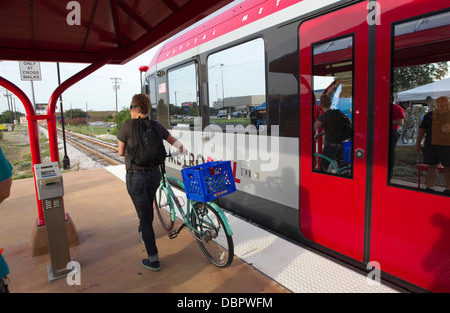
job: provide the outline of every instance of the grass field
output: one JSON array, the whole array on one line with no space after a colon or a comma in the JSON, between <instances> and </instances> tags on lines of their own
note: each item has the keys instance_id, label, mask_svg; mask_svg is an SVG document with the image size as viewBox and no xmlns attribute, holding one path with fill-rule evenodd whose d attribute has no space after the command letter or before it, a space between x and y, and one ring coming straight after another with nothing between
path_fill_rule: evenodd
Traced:
<instances>
[{"instance_id":1,"label":"grass field","mask_svg":"<svg viewBox=\"0 0 450 313\"><path fill-rule=\"evenodd\" d=\"M109 130L110 132L114 129L113 128L105 127L99 127L91 126L82 125L78 126L65 126L65 130L67 130L87 135L92 136L106 134L107 134Z\"/></svg>"},{"instance_id":2,"label":"grass field","mask_svg":"<svg viewBox=\"0 0 450 313\"><path fill-rule=\"evenodd\" d=\"M0 146L5 156L13 166L13 179L17 179L33 177L32 163L28 127L21 125L16 126L14 131L2 132L2 135L0 139ZM66 130L70 130L76 132L92 136L97 135L106 134L112 128L102 127L94 127L90 126L86 127L84 125L80 127L78 126L66 127ZM39 139L40 143L41 158L42 162L47 162L50 156L47 136L41 134ZM62 163L63 156L60 154L60 160ZM61 168L63 167L61 163Z\"/></svg>"},{"instance_id":3,"label":"grass field","mask_svg":"<svg viewBox=\"0 0 450 313\"><path fill-rule=\"evenodd\" d=\"M27 126L17 125L14 131L4 132L1 140L0 141L0 146L5 156L13 166L13 179L16 179L33 177L30 144L28 130ZM41 136L39 140L40 144L41 156L42 160L50 156L47 137Z\"/></svg>"}]
</instances>

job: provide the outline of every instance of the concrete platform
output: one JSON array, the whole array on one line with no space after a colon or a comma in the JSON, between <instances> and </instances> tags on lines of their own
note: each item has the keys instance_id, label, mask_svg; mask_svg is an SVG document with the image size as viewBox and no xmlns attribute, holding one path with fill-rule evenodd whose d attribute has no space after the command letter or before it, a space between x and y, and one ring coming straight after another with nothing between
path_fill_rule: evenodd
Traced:
<instances>
[{"instance_id":1,"label":"concrete platform","mask_svg":"<svg viewBox=\"0 0 450 313\"><path fill-rule=\"evenodd\" d=\"M140 262L146 255L144 246L137 233L138 220L134 208L126 190L124 166L113 166L107 168L81 171L63 174L65 194L64 201L66 212L70 214L79 236L79 245L70 249L71 258L81 265L81 285L69 286L65 278L48 283L46 268L50 261L49 254L31 258L30 247L32 230L37 217L37 213L33 179L13 181L12 196L0 205L0 248L4 248L3 254L10 267L10 292L81 293L253 293L395 293L404 291L390 284L374 282L367 278L367 273L355 270L347 265L297 244L286 240L230 214L226 213L233 231L235 257L231 267L224 269L219 269L208 262L187 230L183 230L177 239L170 240L155 215L154 225L161 262L161 271L155 273L141 267ZM183 192L173 189L178 195L184 197Z\"/></svg>"},{"instance_id":2,"label":"concrete platform","mask_svg":"<svg viewBox=\"0 0 450 313\"><path fill-rule=\"evenodd\" d=\"M81 268L80 285L69 286L65 277L50 283L47 277L47 267L50 263L49 254L33 257L30 252L31 236L37 216L36 201L33 178L13 181L11 196L0 205L0 248L4 248L3 255L10 267L10 291L14 293L191 293L286 293L290 291L236 256L231 266L226 269L219 269L208 262L201 252L191 235L186 231L181 232L178 238L170 240L156 217L154 224L161 263L161 272L152 272L143 268L140 263L146 255L144 246L137 233L138 221L135 211L123 181L106 169L96 169L63 174L65 195L64 204L66 212L70 214L79 236L79 245L70 249L71 258L79 263Z\"/></svg>"}]
</instances>

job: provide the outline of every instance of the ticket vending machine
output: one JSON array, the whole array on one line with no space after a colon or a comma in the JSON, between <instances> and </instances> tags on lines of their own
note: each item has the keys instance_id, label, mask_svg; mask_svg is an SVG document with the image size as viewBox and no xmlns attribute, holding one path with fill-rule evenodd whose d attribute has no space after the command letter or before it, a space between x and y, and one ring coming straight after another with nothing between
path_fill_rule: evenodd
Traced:
<instances>
[{"instance_id":1,"label":"ticket vending machine","mask_svg":"<svg viewBox=\"0 0 450 313\"><path fill-rule=\"evenodd\" d=\"M62 175L57 161L51 163L34 165L36 185L39 200L42 202L48 245L51 263L47 268L48 278L50 282L59 278L65 277L71 270L66 269L68 263L71 261L70 256L68 241L65 224L65 214L63 202L63 196L64 192Z\"/></svg>"}]
</instances>

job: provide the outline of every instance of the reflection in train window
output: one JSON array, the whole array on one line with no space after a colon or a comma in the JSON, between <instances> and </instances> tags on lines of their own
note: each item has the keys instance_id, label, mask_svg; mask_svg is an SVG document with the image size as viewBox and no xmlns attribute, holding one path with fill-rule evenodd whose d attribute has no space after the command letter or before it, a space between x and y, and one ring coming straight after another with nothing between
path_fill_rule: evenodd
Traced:
<instances>
[{"instance_id":1,"label":"reflection in train window","mask_svg":"<svg viewBox=\"0 0 450 313\"><path fill-rule=\"evenodd\" d=\"M252 124L259 130L265 127L266 123L265 67L264 46L263 39L259 38L230 48L213 54L208 57L208 65L209 107L210 123L218 125L223 128L227 125L241 125L246 126Z\"/></svg>"},{"instance_id":2,"label":"reflection in train window","mask_svg":"<svg viewBox=\"0 0 450 313\"><path fill-rule=\"evenodd\" d=\"M450 47L450 12L423 17L393 26L392 30L394 38L393 52L393 64L391 116L391 132L389 158L389 170L388 175L390 183L419 188L439 194L450 195L450 79L449 75Z\"/></svg>"},{"instance_id":3,"label":"reflection in train window","mask_svg":"<svg viewBox=\"0 0 450 313\"><path fill-rule=\"evenodd\" d=\"M148 83L149 89L148 87L149 92L149 96L151 103L151 108L149 113L151 117L151 119L156 120L157 120L157 105L156 86L156 81L155 76L150 76L148 79Z\"/></svg>"},{"instance_id":4,"label":"reflection in train window","mask_svg":"<svg viewBox=\"0 0 450 313\"><path fill-rule=\"evenodd\" d=\"M169 108L170 122L172 125L181 124L199 124L200 110L198 104L198 92L197 69L196 63L190 63L168 71Z\"/></svg>"},{"instance_id":5,"label":"reflection in train window","mask_svg":"<svg viewBox=\"0 0 450 313\"><path fill-rule=\"evenodd\" d=\"M348 177L352 177L352 144L353 134L352 121L354 85L353 80L353 37L346 37L313 45L313 87L314 92L313 99L313 118L314 124L313 135L313 170Z\"/></svg>"}]
</instances>

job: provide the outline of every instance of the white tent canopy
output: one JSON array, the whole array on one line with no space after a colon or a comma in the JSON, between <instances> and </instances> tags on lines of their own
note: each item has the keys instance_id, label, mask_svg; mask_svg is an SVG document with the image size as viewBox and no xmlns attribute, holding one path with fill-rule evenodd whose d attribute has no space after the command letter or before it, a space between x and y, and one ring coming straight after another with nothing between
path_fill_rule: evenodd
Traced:
<instances>
[{"instance_id":1,"label":"white tent canopy","mask_svg":"<svg viewBox=\"0 0 450 313\"><path fill-rule=\"evenodd\" d=\"M426 101L427 98L430 97L434 100L442 96L450 96L450 78L441 80L425 85L416 88L401 92L397 93L397 102L412 101Z\"/></svg>"}]
</instances>

